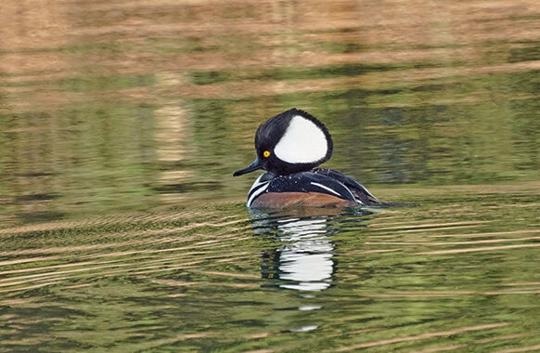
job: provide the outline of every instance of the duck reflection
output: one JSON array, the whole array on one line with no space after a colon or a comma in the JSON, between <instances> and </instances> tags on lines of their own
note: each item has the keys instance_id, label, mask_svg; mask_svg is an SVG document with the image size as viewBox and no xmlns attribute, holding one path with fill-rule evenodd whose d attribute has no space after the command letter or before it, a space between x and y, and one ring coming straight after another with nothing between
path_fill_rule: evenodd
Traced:
<instances>
[{"instance_id":1,"label":"duck reflection","mask_svg":"<svg viewBox=\"0 0 540 353\"><path fill-rule=\"evenodd\" d=\"M330 236L337 231L333 220L337 213L333 215L300 214L292 215L272 214L259 211L251 211L254 233L261 235L275 237L279 242L280 246L274 249L263 251L261 258L261 274L262 278L276 281L278 286L282 288L304 291L322 291L331 286L335 270L335 262L334 257L335 245Z\"/></svg>"},{"instance_id":2,"label":"duck reflection","mask_svg":"<svg viewBox=\"0 0 540 353\"><path fill-rule=\"evenodd\" d=\"M279 287L300 290L309 290L318 291L326 289L331 285L332 277L334 270L334 263L332 259L334 250L334 246L329 237L330 233L328 225L328 220L325 216L309 219L286 219L277 221L277 228L280 235L280 239L283 244L281 248L276 250L279 255L278 276L284 283Z\"/></svg>"}]
</instances>

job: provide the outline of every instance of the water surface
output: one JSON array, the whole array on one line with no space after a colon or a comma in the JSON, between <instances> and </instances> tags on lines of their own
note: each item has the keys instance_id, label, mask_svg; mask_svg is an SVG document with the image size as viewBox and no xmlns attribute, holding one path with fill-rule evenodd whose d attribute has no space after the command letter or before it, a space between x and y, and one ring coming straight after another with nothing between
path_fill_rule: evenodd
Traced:
<instances>
[{"instance_id":1,"label":"water surface","mask_svg":"<svg viewBox=\"0 0 540 353\"><path fill-rule=\"evenodd\" d=\"M268 1L105 2L63 1L7 1L2 2L0 61L0 352L357 352L487 352L510 353L540 351L540 280L538 260L540 256L540 102L540 7L536 1L472 1L468 2ZM362 210L301 210L282 212L247 212L244 197L255 175L232 178L231 173L253 159L253 133L260 122L295 105L324 120L335 140L334 158L326 165L357 177L382 199L399 203L399 207Z\"/></svg>"}]
</instances>

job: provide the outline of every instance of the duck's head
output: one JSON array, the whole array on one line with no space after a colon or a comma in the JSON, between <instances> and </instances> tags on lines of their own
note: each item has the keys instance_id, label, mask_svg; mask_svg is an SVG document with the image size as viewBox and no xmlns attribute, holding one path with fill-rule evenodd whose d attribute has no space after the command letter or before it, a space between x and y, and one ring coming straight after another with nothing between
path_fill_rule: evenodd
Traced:
<instances>
[{"instance_id":1,"label":"duck's head","mask_svg":"<svg viewBox=\"0 0 540 353\"><path fill-rule=\"evenodd\" d=\"M284 175L309 170L330 159L333 148L332 139L325 125L308 113L299 109L293 108L269 119L258 127L255 138L255 144L257 157L250 165L243 169L234 172L234 176L242 175L259 169L263 169L277 175Z\"/></svg>"}]
</instances>

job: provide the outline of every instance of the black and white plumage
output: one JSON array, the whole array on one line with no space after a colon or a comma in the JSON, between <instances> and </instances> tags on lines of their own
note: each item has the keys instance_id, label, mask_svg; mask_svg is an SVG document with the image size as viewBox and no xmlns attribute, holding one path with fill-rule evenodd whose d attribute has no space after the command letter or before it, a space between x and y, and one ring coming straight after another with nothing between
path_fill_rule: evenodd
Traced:
<instances>
[{"instance_id":1,"label":"black and white plumage","mask_svg":"<svg viewBox=\"0 0 540 353\"><path fill-rule=\"evenodd\" d=\"M248 167L235 172L234 176L245 174L258 169L263 169L267 172L256 179L248 194L247 206L253 208L276 208L296 206L332 206L336 207L369 206L379 205L380 201L362 185L353 179L335 170L319 168L316 167L331 158L333 150L333 142L330 134L325 126L318 120L307 112L293 108L274 117L259 126L256 133L255 142L257 157Z\"/></svg>"},{"instance_id":2,"label":"black and white plumage","mask_svg":"<svg viewBox=\"0 0 540 353\"><path fill-rule=\"evenodd\" d=\"M247 168L234 172L235 177L259 169L264 169L276 175L283 175L312 169L330 159L333 151L333 141L325 125L308 113L298 109L294 108L273 117L258 127L255 138L257 157ZM269 155L265 156L266 151Z\"/></svg>"},{"instance_id":3,"label":"black and white plumage","mask_svg":"<svg viewBox=\"0 0 540 353\"><path fill-rule=\"evenodd\" d=\"M331 169L315 168L307 171L284 175L275 175L268 172L260 176L254 183L248 193L247 207L252 207L256 199L265 193L290 193L294 192L313 193L319 193L337 197L344 200L348 201L352 207L354 204L368 206L374 206L380 204L379 200L362 185L350 177Z\"/></svg>"}]
</instances>

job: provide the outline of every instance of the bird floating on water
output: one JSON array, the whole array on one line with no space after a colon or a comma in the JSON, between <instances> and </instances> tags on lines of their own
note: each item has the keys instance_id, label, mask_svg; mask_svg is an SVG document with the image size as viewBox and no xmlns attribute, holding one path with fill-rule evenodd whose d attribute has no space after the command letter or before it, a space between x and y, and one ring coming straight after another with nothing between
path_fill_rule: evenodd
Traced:
<instances>
[{"instance_id":1,"label":"bird floating on water","mask_svg":"<svg viewBox=\"0 0 540 353\"><path fill-rule=\"evenodd\" d=\"M293 108L271 118L258 127L255 137L256 159L245 168L234 172L233 176L238 176L261 169L267 171L257 178L248 193L247 200L247 206L252 208L326 207L348 207L381 205L380 201L362 185L352 178L332 169L319 168L318 166L330 159L333 151L333 143L330 133L323 123L305 111Z\"/></svg>"}]
</instances>

